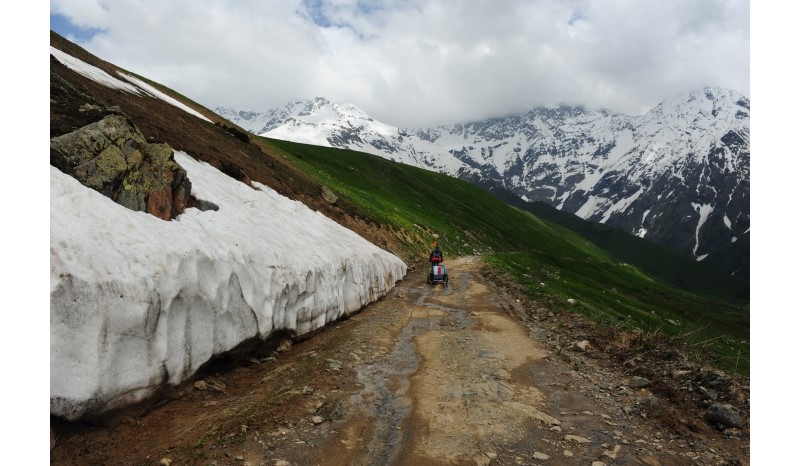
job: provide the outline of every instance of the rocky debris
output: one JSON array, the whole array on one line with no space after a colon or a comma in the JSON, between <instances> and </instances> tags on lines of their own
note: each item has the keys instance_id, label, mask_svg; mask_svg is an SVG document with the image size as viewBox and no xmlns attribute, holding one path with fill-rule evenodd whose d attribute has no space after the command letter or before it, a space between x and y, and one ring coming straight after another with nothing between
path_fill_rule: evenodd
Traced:
<instances>
[{"instance_id":1,"label":"rocky debris","mask_svg":"<svg viewBox=\"0 0 800 466\"><path fill-rule=\"evenodd\" d=\"M325 369L333 372L337 372L341 370L342 366L342 362L339 361L334 359L327 359L326 362L328 366L328 367Z\"/></svg>"},{"instance_id":2,"label":"rocky debris","mask_svg":"<svg viewBox=\"0 0 800 466\"><path fill-rule=\"evenodd\" d=\"M280 353L283 353L289 351L292 347L293 344L291 339L287 338L283 338L277 347L276 351Z\"/></svg>"},{"instance_id":3,"label":"rocky debris","mask_svg":"<svg viewBox=\"0 0 800 466\"><path fill-rule=\"evenodd\" d=\"M232 178L245 184L252 187L252 181L242 168L236 164L228 160L224 160L220 162L220 167L221 171Z\"/></svg>"},{"instance_id":4,"label":"rocky debris","mask_svg":"<svg viewBox=\"0 0 800 466\"><path fill-rule=\"evenodd\" d=\"M218 392L223 393L227 390L227 386L224 383L220 382L213 381L209 383L209 387L214 391Z\"/></svg>"},{"instance_id":5,"label":"rocky debris","mask_svg":"<svg viewBox=\"0 0 800 466\"><path fill-rule=\"evenodd\" d=\"M674 379L679 379L691 374L691 371L689 370L674 369L670 371L670 376Z\"/></svg>"},{"instance_id":6,"label":"rocky debris","mask_svg":"<svg viewBox=\"0 0 800 466\"><path fill-rule=\"evenodd\" d=\"M637 411L633 406L627 405L623 407L622 406L622 410L626 415L630 415L636 413Z\"/></svg>"},{"instance_id":7,"label":"rocky debris","mask_svg":"<svg viewBox=\"0 0 800 466\"><path fill-rule=\"evenodd\" d=\"M568 298L570 299L567 299L567 303L571 305L575 305L576 304L576 300L572 298Z\"/></svg>"},{"instance_id":8,"label":"rocky debris","mask_svg":"<svg viewBox=\"0 0 800 466\"><path fill-rule=\"evenodd\" d=\"M747 413L749 405L749 380L745 377L702 365L689 359L686 347L677 339L595 324L584 317L569 311L554 312L540 303L523 300L523 322L528 328L530 337L545 344L553 353L544 360L554 364L566 363L571 370L564 370L564 380L547 384L562 391L574 387L599 404L595 412L604 411L610 415L602 415L608 437L591 435L594 442L581 446L574 454L584 465L600 459L613 464L633 461L637 464L688 464L687 459L697 464L746 464L749 430ZM729 403L741 410L741 428L733 428L711 422L712 430L704 419L704 414L712 403ZM492 269L493 281L514 297L523 295L524 291L505 284L510 280ZM564 433L590 432L584 428L576 432L575 420L579 413L563 413ZM579 351L577 342L592 341L591 351ZM557 452L577 443L561 443L550 437L552 444L561 446ZM650 431L648 426L659 426L659 431Z\"/></svg>"},{"instance_id":9,"label":"rocky debris","mask_svg":"<svg viewBox=\"0 0 800 466\"><path fill-rule=\"evenodd\" d=\"M203 391L211 390L219 393L223 393L227 390L227 386L222 382L214 380L210 380L206 381L201 380L194 382L193 386L196 390Z\"/></svg>"},{"instance_id":10,"label":"rocky debris","mask_svg":"<svg viewBox=\"0 0 800 466\"><path fill-rule=\"evenodd\" d=\"M338 198L332 190L326 186L322 185L322 196L325 201L332 205L336 204L338 200Z\"/></svg>"},{"instance_id":11,"label":"rocky debris","mask_svg":"<svg viewBox=\"0 0 800 466\"><path fill-rule=\"evenodd\" d=\"M590 342L586 340L582 340L582 341L575 342L572 344L572 348L579 351L584 352L588 351L591 347L591 346Z\"/></svg>"},{"instance_id":12,"label":"rocky debris","mask_svg":"<svg viewBox=\"0 0 800 466\"><path fill-rule=\"evenodd\" d=\"M587 444L591 442L591 440L587 438L581 436L575 435L565 435L563 440L570 441L580 444Z\"/></svg>"},{"instance_id":13,"label":"rocky debris","mask_svg":"<svg viewBox=\"0 0 800 466\"><path fill-rule=\"evenodd\" d=\"M227 133L235 137L241 141L249 144L251 140L250 135L247 131L240 130L240 129L226 124L221 122L214 122L215 126L219 126Z\"/></svg>"},{"instance_id":14,"label":"rocky debris","mask_svg":"<svg viewBox=\"0 0 800 466\"><path fill-rule=\"evenodd\" d=\"M550 456L544 453L536 451L535 453L534 451L533 458L535 459L542 460L546 460L550 459Z\"/></svg>"},{"instance_id":15,"label":"rocky debris","mask_svg":"<svg viewBox=\"0 0 800 466\"><path fill-rule=\"evenodd\" d=\"M325 421L324 420L321 416L317 415L315 417L314 415L311 419L312 424L317 425L321 424Z\"/></svg>"},{"instance_id":16,"label":"rocky debris","mask_svg":"<svg viewBox=\"0 0 800 466\"><path fill-rule=\"evenodd\" d=\"M633 377L628 383L628 387L633 388L642 388L651 386L651 381L643 377Z\"/></svg>"},{"instance_id":17,"label":"rocky debris","mask_svg":"<svg viewBox=\"0 0 800 466\"><path fill-rule=\"evenodd\" d=\"M737 428L742 426L742 417L740 411L730 404L724 403L714 403L709 407L704 416L705 420L712 424L719 424L723 426Z\"/></svg>"},{"instance_id":18,"label":"rocky debris","mask_svg":"<svg viewBox=\"0 0 800 466\"><path fill-rule=\"evenodd\" d=\"M159 463L160 465L169 466L172 464L172 459L165 457L166 458L162 458Z\"/></svg>"},{"instance_id":19,"label":"rocky debris","mask_svg":"<svg viewBox=\"0 0 800 466\"><path fill-rule=\"evenodd\" d=\"M99 192L131 210L146 212L164 220L170 220L181 214L191 203L191 184L184 169L175 162L173 151L167 144L148 143L142 133L123 116L112 114L97 122L87 125L72 132L50 139L50 164L80 181L84 185Z\"/></svg>"},{"instance_id":20,"label":"rocky debris","mask_svg":"<svg viewBox=\"0 0 800 466\"><path fill-rule=\"evenodd\" d=\"M619 445L615 445L613 449L609 450L605 450L603 453L603 456L606 456L611 459L616 459L619 454L621 450L621 446Z\"/></svg>"},{"instance_id":21,"label":"rocky debris","mask_svg":"<svg viewBox=\"0 0 800 466\"><path fill-rule=\"evenodd\" d=\"M663 466L661 462L657 458L653 456L646 455L644 456L638 456L637 459L640 463L649 466Z\"/></svg>"}]
</instances>

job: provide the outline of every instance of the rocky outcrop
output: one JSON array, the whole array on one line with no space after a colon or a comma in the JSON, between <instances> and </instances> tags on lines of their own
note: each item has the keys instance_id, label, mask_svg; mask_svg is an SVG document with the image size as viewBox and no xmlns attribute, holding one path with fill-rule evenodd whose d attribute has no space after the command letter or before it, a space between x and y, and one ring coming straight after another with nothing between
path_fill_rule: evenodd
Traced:
<instances>
[{"instance_id":1,"label":"rocky outcrop","mask_svg":"<svg viewBox=\"0 0 800 466\"><path fill-rule=\"evenodd\" d=\"M164 220L170 220L181 214L190 204L191 184L186 175L186 171L175 162L173 151L167 144L148 143L142 133L123 116L114 114L72 132L51 139L50 164L84 184L132 210L146 212Z\"/></svg>"}]
</instances>

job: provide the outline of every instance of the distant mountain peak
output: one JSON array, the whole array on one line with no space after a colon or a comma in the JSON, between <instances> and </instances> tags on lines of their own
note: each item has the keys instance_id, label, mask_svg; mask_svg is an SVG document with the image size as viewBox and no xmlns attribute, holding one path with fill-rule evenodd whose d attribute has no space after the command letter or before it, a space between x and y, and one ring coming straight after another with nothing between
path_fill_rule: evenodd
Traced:
<instances>
[{"instance_id":1,"label":"distant mountain peak","mask_svg":"<svg viewBox=\"0 0 800 466\"><path fill-rule=\"evenodd\" d=\"M330 101L323 97L317 97L307 102L302 110L299 114L301 116L307 116L312 114L316 111L323 107L330 106L332 105Z\"/></svg>"}]
</instances>

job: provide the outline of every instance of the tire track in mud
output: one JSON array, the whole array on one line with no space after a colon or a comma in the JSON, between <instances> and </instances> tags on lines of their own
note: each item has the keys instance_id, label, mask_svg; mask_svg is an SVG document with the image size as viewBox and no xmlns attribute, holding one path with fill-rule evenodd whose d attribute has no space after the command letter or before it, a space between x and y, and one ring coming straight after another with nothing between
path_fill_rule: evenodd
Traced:
<instances>
[{"instance_id":1,"label":"tire track in mud","mask_svg":"<svg viewBox=\"0 0 800 466\"><path fill-rule=\"evenodd\" d=\"M398 287L395 295L402 297L408 316L407 322L397 336L387 358L358 368L358 381L365 387L351 402L355 405L371 405L371 434L362 464L409 464L469 461L480 456L482 450L493 450L492 438L518 438L526 429L519 428L526 422L543 422L555 425L558 421L535 408L542 396L534 387L519 387L511 373L518 367L542 356L543 352L533 344L523 327L509 318L496 303L488 301L491 292L470 273L474 258L463 258L450 264L450 285Z\"/></svg>"},{"instance_id":2,"label":"tire track in mud","mask_svg":"<svg viewBox=\"0 0 800 466\"><path fill-rule=\"evenodd\" d=\"M409 437L407 431L409 417L413 403L409 395L411 376L418 370L421 359L417 352L416 338L428 332L443 329L442 319L451 316L459 328L465 328L471 324L466 311L427 302L429 298L442 294L452 294L452 290L441 285L424 287L398 287L396 293L405 297L406 301L411 302L410 319L399 334L387 360L379 363L361 366L357 372L357 379L365 388L362 394L357 395L356 403L372 398L373 408L371 414L374 420L373 435L366 448L370 457L368 464L383 465L396 463L404 450Z\"/></svg>"}]
</instances>

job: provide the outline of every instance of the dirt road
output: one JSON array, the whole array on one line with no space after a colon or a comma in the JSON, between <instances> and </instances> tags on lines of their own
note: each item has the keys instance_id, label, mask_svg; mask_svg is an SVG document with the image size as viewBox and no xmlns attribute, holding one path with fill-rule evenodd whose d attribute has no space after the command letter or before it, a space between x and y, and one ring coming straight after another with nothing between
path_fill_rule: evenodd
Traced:
<instances>
[{"instance_id":1,"label":"dirt road","mask_svg":"<svg viewBox=\"0 0 800 466\"><path fill-rule=\"evenodd\" d=\"M51 454L53 464L125 464L282 465L593 464L749 464L749 437L736 429L722 433L681 416L645 387L632 388L628 374L606 368L581 351L563 353L564 338L556 335L545 308L535 320L515 298L482 276L478 258L468 257L449 262L450 287L426 285L424 269L412 272L387 298L284 352L228 367L219 364L177 393L174 398L141 417L130 417L116 427L103 429L55 423L56 445ZM675 413L675 418L652 416L653 412Z\"/></svg>"}]
</instances>

